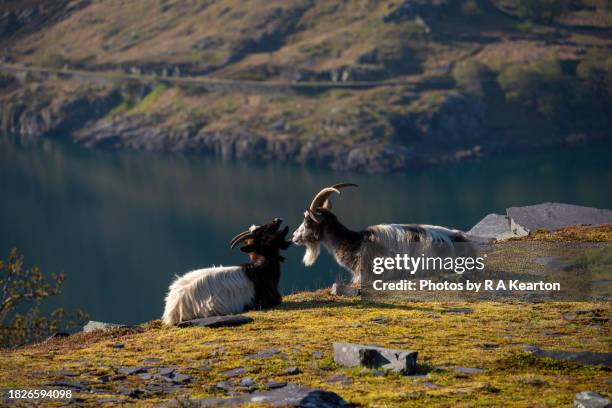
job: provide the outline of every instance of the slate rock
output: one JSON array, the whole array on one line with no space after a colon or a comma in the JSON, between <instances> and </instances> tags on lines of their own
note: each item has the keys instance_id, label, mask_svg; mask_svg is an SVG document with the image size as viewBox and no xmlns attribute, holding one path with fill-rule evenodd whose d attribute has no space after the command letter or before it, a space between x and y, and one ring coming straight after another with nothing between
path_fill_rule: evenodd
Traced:
<instances>
[{"instance_id":1,"label":"slate rock","mask_svg":"<svg viewBox=\"0 0 612 408\"><path fill-rule=\"evenodd\" d=\"M592 352L588 351L584 352L578 352L555 350L546 350L533 346L524 346L523 350L532 354L538 357L545 357L560 360L569 361L586 365L593 365L612 366L612 353L600 352Z\"/></svg>"},{"instance_id":2,"label":"slate rock","mask_svg":"<svg viewBox=\"0 0 612 408\"><path fill-rule=\"evenodd\" d=\"M131 398L139 398L147 394L147 391L143 389L139 388L131 388L127 389L123 389L118 391L118 394L123 395L125 395Z\"/></svg>"},{"instance_id":3,"label":"slate rock","mask_svg":"<svg viewBox=\"0 0 612 408\"><path fill-rule=\"evenodd\" d=\"M484 372L484 370L479 368L463 367L455 367L453 371L454 373L461 374L471 374L480 373Z\"/></svg>"},{"instance_id":4,"label":"slate rock","mask_svg":"<svg viewBox=\"0 0 612 408\"><path fill-rule=\"evenodd\" d=\"M266 387L269 389L276 389L285 387L287 384L288 383L281 381L277 381L271 380L266 383Z\"/></svg>"},{"instance_id":5,"label":"slate rock","mask_svg":"<svg viewBox=\"0 0 612 408\"><path fill-rule=\"evenodd\" d=\"M176 325L182 328L195 326L200 327L208 327L212 328L223 327L237 326L252 322L253 322L253 319L249 317L241 315L227 315L223 316L215 316L195 319L181 322Z\"/></svg>"},{"instance_id":6,"label":"slate rock","mask_svg":"<svg viewBox=\"0 0 612 408\"><path fill-rule=\"evenodd\" d=\"M289 384L282 388L255 392L251 394L241 395L229 398L207 398L197 401L200 407L230 407L248 404L263 403L273 407L282 407L343 408L352 406L345 401L338 395L332 392L300 386L296 384Z\"/></svg>"},{"instance_id":7,"label":"slate rock","mask_svg":"<svg viewBox=\"0 0 612 408\"><path fill-rule=\"evenodd\" d=\"M331 288L330 290L330 294L336 296L343 296L354 297L359 295L360 293L360 289L339 283L334 283Z\"/></svg>"},{"instance_id":8,"label":"slate rock","mask_svg":"<svg viewBox=\"0 0 612 408\"><path fill-rule=\"evenodd\" d=\"M297 375L301 373L301 370L298 368L300 367L291 367L282 372L285 375Z\"/></svg>"},{"instance_id":9,"label":"slate rock","mask_svg":"<svg viewBox=\"0 0 612 408\"><path fill-rule=\"evenodd\" d=\"M387 324L389 321L389 319L383 316L378 316L371 319L371 322L379 324Z\"/></svg>"},{"instance_id":10,"label":"slate rock","mask_svg":"<svg viewBox=\"0 0 612 408\"><path fill-rule=\"evenodd\" d=\"M246 357L247 360L258 359L265 359L270 358L276 355L280 354L280 351L275 349L266 349L253 354Z\"/></svg>"},{"instance_id":11,"label":"slate rock","mask_svg":"<svg viewBox=\"0 0 612 408\"><path fill-rule=\"evenodd\" d=\"M124 344L122 343L115 343L111 345L112 348L117 349L122 349L124 348Z\"/></svg>"},{"instance_id":12,"label":"slate rock","mask_svg":"<svg viewBox=\"0 0 612 408\"><path fill-rule=\"evenodd\" d=\"M175 384L179 384L189 382L194 378L190 376L185 374L183 374L174 372L167 375L165 375L161 376L162 379L168 382L170 382Z\"/></svg>"},{"instance_id":13,"label":"slate rock","mask_svg":"<svg viewBox=\"0 0 612 408\"><path fill-rule=\"evenodd\" d=\"M216 384L216 388L223 390L228 391L234 388L233 384L229 381L221 381Z\"/></svg>"},{"instance_id":14,"label":"slate rock","mask_svg":"<svg viewBox=\"0 0 612 408\"><path fill-rule=\"evenodd\" d=\"M420 384L426 387L431 389L435 389L440 388L438 385L432 382L426 381L425 381Z\"/></svg>"},{"instance_id":15,"label":"slate rock","mask_svg":"<svg viewBox=\"0 0 612 408\"><path fill-rule=\"evenodd\" d=\"M333 343L334 353L334 361L339 364L350 367L361 366L388 370L406 375L412 374L416 369L416 363L418 352L414 351L406 350L391 349L374 346L335 342Z\"/></svg>"},{"instance_id":16,"label":"slate rock","mask_svg":"<svg viewBox=\"0 0 612 408\"><path fill-rule=\"evenodd\" d=\"M506 212L511 221L530 232L539 229L543 229L550 231L569 226L585 224L588 225L596 225L612 223L612 212L611 210L566 204L546 202L541 204L529 206L508 208Z\"/></svg>"},{"instance_id":17,"label":"slate rock","mask_svg":"<svg viewBox=\"0 0 612 408\"><path fill-rule=\"evenodd\" d=\"M225 376L231 378L243 375L246 371L246 369L241 367L240 367L233 369L222 372L220 374Z\"/></svg>"},{"instance_id":18,"label":"slate rock","mask_svg":"<svg viewBox=\"0 0 612 408\"><path fill-rule=\"evenodd\" d=\"M250 377L246 377L242 379L239 384L242 387L251 387L255 386L255 381Z\"/></svg>"},{"instance_id":19,"label":"slate rock","mask_svg":"<svg viewBox=\"0 0 612 408\"><path fill-rule=\"evenodd\" d=\"M141 366L137 367L122 367L117 370L120 373L127 376L134 375L147 372L147 371L151 368L147 366Z\"/></svg>"},{"instance_id":20,"label":"slate rock","mask_svg":"<svg viewBox=\"0 0 612 408\"><path fill-rule=\"evenodd\" d=\"M57 380L47 384L50 386L56 387L67 388L80 391L89 391L90 387L86 385L79 382L61 380Z\"/></svg>"},{"instance_id":21,"label":"slate rock","mask_svg":"<svg viewBox=\"0 0 612 408\"><path fill-rule=\"evenodd\" d=\"M171 376L175 371L175 369L174 368L166 367L161 367L157 368L157 374L161 375L162 376Z\"/></svg>"},{"instance_id":22,"label":"slate rock","mask_svg":"<svg viewBox=\"0 0 612 408\"><path fill-rule=\"evenodd\" d=\"M608 408L612 407L610 400L592 391L586 391L575 394L574 407L576 408Z\"/></svg>"},{"instance_id":23,"label":"slate rock","mask_svg":"<svg viewBox=\"0 0 612 408\"><path fill-rule=\"evenodd\" d=\"M128 327L126 326L121 324L101 322L97 321L91 321L91 320L87 322L83 328L83 332L89 333L98 330L106 331L110 330L114 328L124 327Z\"/></svg>"},{"instance_id":24,"label":"slate rock","mask_svg":"<svg viewBox=\"0 0 612 408\"><path fill-rule=\"evenodd\" d=\"M515 237L526 235L526 233L518 231L516 232L511 230L510 225L510 219L506 216L492 213L487 215L466 233L467 236L474 241L479 242L486 242L490 240L496 240L500 241Z\"/></svg>"}]
</instances>

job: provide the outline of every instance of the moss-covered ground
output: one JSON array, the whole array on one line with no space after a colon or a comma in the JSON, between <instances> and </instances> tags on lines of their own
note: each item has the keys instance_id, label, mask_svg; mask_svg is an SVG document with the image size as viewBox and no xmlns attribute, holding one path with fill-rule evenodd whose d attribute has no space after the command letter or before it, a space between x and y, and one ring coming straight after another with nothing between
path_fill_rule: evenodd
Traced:
<instances>
[{"instance_id":1,"label":"moss-covered ground","mask_svg":"<svg viewBox=\"0 0 612 408\"><path fill-rule=\"evenodd\" d=\"M523 345L535 345L548 349L608 352L611 345L610 316L612 309L609 304L583 303L545 303L539 304L482 302L478 303L402 303L384 304L364 303L355 298L334 297L321 291L289 295L282 306L271 311L247 313L255 322L232 328L167 328L154 321L143 325L144 331L120 329L104 333L82 333L11 351L1 351L0 387L5 388L39 388L61 376L63 370L73 372L70 381L94 381L92 387L105 391L77 394L87 402L110 397L118 388L137 387L142 381L136 376L117 376L117 368L147 365L145 358L159 358L155 365L174 368L195 378L183 391L168 395L150 395L143 399L128 399L131 403L144 405L186 397L223 396L223 391L216 389L215 383L228 379L221 372L238 367L246 368L245 376L250 376L260 385L271 379L299 383L336 392L346 400L357 405L386 407L397 406L570 406L576 392L588 390L610 393L609 368L580 365L535 357L521 350ZM346 368L335 365L332 356L333 341L345 341L419 351L419 375L406 377L395 374L378 376L370 370ZM265 359L247 359L249 355L270 348L281 352ZM461 366L485 370L474 374L455 373L454 368ZM286 369L298 366L301 373L290 377L282 374ZM472 309L472 313L453 313L446 310L461 307ZM110 375L110 382L97 384L97 378ZM348 380L328 382L334 376L346 376ZM111 346L119 342L125 345L120 349Z\"/></svg>"}]
</instances>

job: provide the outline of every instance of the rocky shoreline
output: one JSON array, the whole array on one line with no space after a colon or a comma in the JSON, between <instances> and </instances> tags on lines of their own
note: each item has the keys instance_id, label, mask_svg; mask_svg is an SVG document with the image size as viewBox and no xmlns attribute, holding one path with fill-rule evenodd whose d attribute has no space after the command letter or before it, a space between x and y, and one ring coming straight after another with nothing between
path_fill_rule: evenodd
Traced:
<instances>
[{"instance_id":1,"label":"rocky shoreline","mask_svg":"<svg viewBox=\"0 0 612 408\"><path fill-rule=\"evenodd\" d=\"M361 115L313 120L314 130L306 130L296 125L307 112L298 113L297 117L285 113L270 123L252 119L252 123L239 117L234 122L224 119L223 126L205 115L192 116L183 121L176 112L159 111L130 111L118 114L114 113L127 101L120 88L105 83L86 86L70 83L58 85L39 83L23 86L15 79L4 85L10 96L1 103L0 132L15 135L28 142L49 138L69 138L87 148L121 149L212 154L223 158L277 160L330 168L336 170L349 170L373 173L386 173L407 168L453 162L484 155L526 151L588 141L600 137L599 133L533 138L524 136L531 131L525 128L497 132L499 137L491 138L487 122L487 109L482 100L456 91L446 91L426 101L422 95L406 94L419 108L391 108L375 121L366 111ZM146 96L153 88L142 85L138 93Z\"/></svg>"}]
</instances>

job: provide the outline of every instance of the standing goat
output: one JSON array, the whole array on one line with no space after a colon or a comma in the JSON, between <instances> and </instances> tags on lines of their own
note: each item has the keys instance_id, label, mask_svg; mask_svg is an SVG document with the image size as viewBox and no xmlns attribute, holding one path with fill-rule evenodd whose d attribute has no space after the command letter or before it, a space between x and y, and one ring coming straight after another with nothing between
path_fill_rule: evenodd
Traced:
<instances>
[{"instance_id":1,"label":"standing goat","mask_svg":"<svg viewBox=\"0 0 612 408\"><path fill-rule=\"evenodd\" d=\"M310 205L304 213L304 221L294 233L292 239L295 244L305 246L306 250L303 261L306 266L311 266L316 260L319 254L321 243L332 254L338 264L352 273L352 283L359 284L363 275L371 268L373 259L377 257L391 257L397 254L410 254L415 255L416 248L429 248L431 252L448 253L457 242L465 243L469 253L472 249L468 240L461 231L449 229L437 226L413 224L384 224L371 226L361 231L353 231L344 226L331 211L330 196L335 193L340 194L340 188L358 185L349 183L341 183L322 189L315 197Z\"/></svg>"},{"instance_id":2,"label":"standing goat","mask_svg":"<svg viewBox=\"0 0 612 408\"><path fill-rule=\"evenodd\" d=\"M196 270L177 278L171 285L165 300L165 309L162 318L163 323L170 325L195 318L240 313L247 310L271 308L280 304L283 299L278 289L281 265L284 260L278 251L287 249L291 243L285 240L289 227L279 230L282 220L277 218L270 223L263 226L254 226L233 238L230 243L232 249L241 242L246 243L240 250L249 254L251 262L240 266L214 267Z\"/></svg>"}]
</instances>

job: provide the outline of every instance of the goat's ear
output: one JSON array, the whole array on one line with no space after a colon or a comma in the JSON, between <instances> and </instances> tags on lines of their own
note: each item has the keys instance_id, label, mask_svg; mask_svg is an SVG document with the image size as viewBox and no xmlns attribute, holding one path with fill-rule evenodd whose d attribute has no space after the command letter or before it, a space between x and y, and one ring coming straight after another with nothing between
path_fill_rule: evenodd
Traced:
<instances>
[{"instance_id":1,"label":"goat's ear","mask_svg":"<svg viewBox=\"0 0 612 408\"><path fill-rule=\"evenodd\" d=\"M314 222L320 225L321 221L313 211L309 209L307 209L308 217Z\"/></svg>"}]
</instances>

